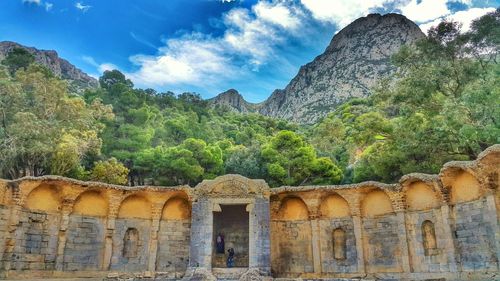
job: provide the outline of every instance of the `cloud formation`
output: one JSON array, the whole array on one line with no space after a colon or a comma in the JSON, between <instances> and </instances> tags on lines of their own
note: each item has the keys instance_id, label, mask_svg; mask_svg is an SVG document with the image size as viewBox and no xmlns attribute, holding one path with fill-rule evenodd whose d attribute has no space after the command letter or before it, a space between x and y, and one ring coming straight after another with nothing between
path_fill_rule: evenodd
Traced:
<instances>
[{"instance_id":1,"label":"cloud formation","mask_svg":"<svg viewBox=\"0 0 500 281\"><path fill-rule=\"evenodd\" d=\"M92 6L88 5L84 5L82 2L78 2L75 4L75 8L79 9L80 10L84 13L88 11Z\"/></svg>"},{"instance_id":2,"label":"cloud formation","mask_svg":"<svg viewBox=\"0 0 500 281\"><path fill-rule=\"evenodd\" d=\"M138 54L130 57L135 69L126 73L137 85L148 87L163 87L180 88L187 85L195 85L201 88L213 88L232 80L242 79L260 71L263 67L272 64L278 67L285 65L288 67L293 64L285 60L282 51L288 49L292 40L297 44L305 44L304 42L314 42L316 34L310 31L317 25L327 26L331 33L344 27L357 18L372 12L399 12L416 22L424 32L433 25L446 18L461 22L466 31L471 21L495 8L473 8L470 0L307 0L294 1L278 0L261 0L249 8L235 7L224 14L217 22L224 31L221 35L206 34L195 31L182 33L175 37L165 40L165 45L158 48L155 55ZM451 4L460 2L467 10L452 12ZM131 36L136 40L151 47L155 46L141 39L138 34L131 32ZM100 70L108 69L112 64L94 64ZM78 3L83 10L91 7ZM230 1L220 0L221 4ZM299 65L293 65L297 70Z\"/></svg>"}]
</instances>

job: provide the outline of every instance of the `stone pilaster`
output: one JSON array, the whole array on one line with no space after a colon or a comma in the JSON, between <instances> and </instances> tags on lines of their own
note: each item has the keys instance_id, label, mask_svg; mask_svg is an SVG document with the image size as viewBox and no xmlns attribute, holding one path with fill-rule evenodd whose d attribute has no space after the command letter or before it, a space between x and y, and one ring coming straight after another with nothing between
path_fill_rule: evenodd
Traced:
<instances>
[{"instance_id":1,"label":"stone pilaster","mask_svg":"<svg viewBox=\"0 0 500 281\"><path fill-rule=\"evenodd\" d=\"M396 214L398 226L398 236L400 245L401 253L401 261L402 269L404 273L410 273L411 271L410 259L409 254L407 236L406 226L405 215L403 211L397 211Z\"/></svg>"},{"instance_id":2,"label":"stone pilaster","mask_svg":"<svg viewBox=\"0 0 500 281\"><path fill-rule=\"evenodd\" d=\"M271 247L270 242L270 210L269 199L265 198L256 198L254 204L249 204L250 208L249 213L250 218L249 225L250 236L249 261L249 268L258 268L267 274L270 274L271 267L270 256Z\"/></svg>"},{"instance_id":3,"label":"stone pilaster","mask_svg":"<svg viewBox=\"0 0 500 281\"><path fill-rule=\"evenodd\" d=\"M149 252L148 263L148 271L152 273L156 268L156 262L158 246L158 234L163 206L162 204L155 204L152 209L152 220L150 238Z\"/></svg>"},{"instance_id":4,"label":"stone pilaster","mask_svg":"<svg viewBox=\"0 0 500 281\"><path fill-rule=\"evenodd\" d=\"M352 216L354 232L355 237L356 241L357 263L358 272L362 275L366 275L365 264L365 260L363 247L362 226L362 222L361 218L358 213L358 215L354 215Z\"/></svg>"},{"instance_id":5,"label":"stone pilaster","mask_svg":"<svg viewBox=\"0 0 500 281\"><path fill-rule=\"evenodd\" d=\"M102 269L105 270L109 270L111 263L112 254L113 248L113 238L115 226L116 217L114 215L112 216L108 216L106 224L104 252L103 262Z\"/></svg>"},{"instance_id":6,"label":"stone pilaster","mask_svg":"<svg viewBox=\"0 0 500 281\"><path fill-rule=\"evenodd\" d=\"M4 261L4 268L6 272L10 270L14 252L16 245L17 226L19 225L21 212L22 212L22 207L17 199L14 203L10 206L8 223L5 242L5 250L3 254L2 260Z\"/></svg>"},{"instance_id":7,"label":"stone pilaster","mask_svg":"<svg viewBox=\"0 0 500 281\"><path fill-rule=\"evenodd\" d=\"M485 214L485 217L486 221L489 221L494 232L495 241L494 242L495 249L494 250L496 254L497 261L500 261L500 228L499 226L497 213L495 200L495 196L492 194L488 194L486 197L486 206L487 214ZM500 268L500 263L499 266Z\"/></svg>"},{"instance_id":8,"label":"stone pilaster","mask_svg":"<svg viewBox=\"0 0 500 281\"><path fill-rule=\"evenodd\" d=\"M58 237L58 242L56 260L55 269L58 271L63 271L64 255L65 248L66 244L66 232L68 228L69 223L70 215L72 211L73 203L72 201L64 201L62 205L61 213L61 217L59 230Z\"/></svg>"},{"instance_id":9,"label":"stone pilaster","mask_svg":"<svg viewBox=\"0 0 500 281\"><path fill-rule=\"evenodd\" d=\"M451 229L450 218L450 209L448 205L441 206L441 211L440 224L442 228L443 235L445 238L443 239L444 243L443 248L446 253L447 258L450 272L457 272L457 268L455 248L453 240L453 237Z\"/></svg>"},{"instance_id":10,"label":"stone pilaster","mask_svg":"<svg viewBox=\"0 0 500 281\"><path fill-rule=\"evenodd\" d=\"M192 270L198 268L203 268L211 270L212 241L213 233L213 204L208 198L199 198L197 201L193 202L192 207L191 239L190 248L190 253L189 266L188 270Z\"/></svg>"},{"instance_id":11,"label":"stone pilaster","mask_svg":"<svg viewBox=\"0 0 500 281\"><path fill-rule=\"evenodd\" d=\"M319 225L318 220L316 216L315 216L310 219L311 230L312 247L313 261L313 265L314 273L320 275L322 271L321 268L321 263L320 240Z\"/></svg>"}]
</instances>

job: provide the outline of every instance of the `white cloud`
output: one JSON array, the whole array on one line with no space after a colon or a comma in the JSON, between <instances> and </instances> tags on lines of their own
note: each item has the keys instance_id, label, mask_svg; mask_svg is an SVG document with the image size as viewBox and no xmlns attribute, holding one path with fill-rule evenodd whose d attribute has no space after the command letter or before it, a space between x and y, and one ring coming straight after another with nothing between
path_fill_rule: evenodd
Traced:
<instances>
[{"instance_id":1,"label":"white cloud","mask_svg":"<svg viewBox=\"0 0 500 281\"><path fill-rule=\"evenodd\" d=\"M450 14L447 4L448 0L423 0L419 1L415 0L411 0L407 5L401 7L402 13L412 21L421 22L427 22Z\"/></svg>"},{"instance_id":2,"label":"white cloud","mask_svg":"<svg viewBox=\"0 0 500 281\"><path fill-rule=\"evenodd\" d=\"M425 34L431 27L436 26L443 20L445 19L458 22L462 24L461 32L466 32L470 30L470 25L472 21L490 12L495 11L495 8L471 8L464 11L460 11L445 17L439 18L431 22L423 24L419 26Z\"/></svg>"},{"instance_id":3,"label":"white cloud","mask_svg":"<svg viewBox=\"0 0 500 281\"><path fill-rule=\"evenodd\" d=\"M48 2L46 2L44 3L45 9L47 12L51 10L53 8L53 4Z\"/></svg>"},{"instance_id":4,"label":"white cloud","mask_svg":"<svg viewBox=\"0 0 500 281\"><path fill-rule=\"evenodd\" d=\"M94 66L99 73L100 74L102 74L104 71L109 70L119 69L118 66L115 65L111 63L100 63L102 64L97 63L93 57L89 56L81 56L82 60L86 62L88 64Z\"/></svg>"},{"instance_id":5,"label":"white cloud","mask_svg":"<svg viewBox=\"0 0 500 281\"><path fill-rule=\"evenodd\" d=\"M78 2L75 5L75 7L85 13L86 12L93 6L87 5L82 4L84 3Z\"/></svg>"},{"instance_id":6,"label":"white cloud","mask_svg":"<svg viewBox=\"0 0 500 281\"><path fill-rule=\"evenodd\" d=\"M369 13L373 8L382 7L387 3L394 1L392 0L301 0L301 2L312 14L314 18L321 21L325 21L337 24L341 28L347 25L356 19Z\"/></svg>"},{"instance_id":7,"label":"white cloud","mask_svg":"<svg viewBox=\"0 0 500 281\"><path fill-rule=\"evenodd\" d=\"M292 5L287 6L284 2L271 2L261 1L254 5L251 9L235 8L225 14L222 21L226 30L222 36L214 38L211 36L198 33L186 34L180 37L166 41L166 46L160 48L158 54L153 56L138 55L131 57L131 61L139 67L138 71L127 74L136 84L149 85L157 85L194 84L201 86L212 85L226 79L231 79L241 75L250 70L257 70L260 65L264 64L273 53L274 48L277 44L281 43L301 25L300 17L304 14L298 8Z\"/></svg>"},{"instance_id":8,"label":"white cloud","mask_svg":"<svg viewBox=\"0 0 500 281\"><path fill-rule=\"evenodd\" d=\"M230 58L225 56L225 50L218 40L211 39L200 34L192 34L175 39L171 39L166 42L166 46L159 49L159 55L153 56L138 55L131 57L131 61L141 68L136 72L127 74L133 81L142 84L162 85L190 83L210 84L212 79L226 77L235 71L231 67Z\"/></svg>"}]
</instances>

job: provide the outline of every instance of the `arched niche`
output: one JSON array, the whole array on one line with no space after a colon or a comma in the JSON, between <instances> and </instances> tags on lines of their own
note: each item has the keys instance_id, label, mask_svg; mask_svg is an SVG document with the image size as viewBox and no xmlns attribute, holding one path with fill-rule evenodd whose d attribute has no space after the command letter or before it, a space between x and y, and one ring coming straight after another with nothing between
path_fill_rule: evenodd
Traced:
<instances>
[{"instance_id":1,"label":"arched niche","mask_svg":"<svg viewBox=\"0 0 500 281\"><path fill-rule=\"evenodd\" d=\"M108 212L108 202L106 198L98 191L86 191L80 195L76 200L73 209L73 214L88 216L103 217L107 216Z\"/></svg>"},{"instance_id":2,"label":"arched niche","mask_svg":"<svg viewBox=\"0 0 500 281\"><path fill-rule=\"evenodd\" d=\"M407 206L409 210L423 210L435 208L439 207L439 202L437 194L433 190L429 185L423 182L419 181L417 182L411 183L405 193Z\"/></svg>"},{"instance_id":3,"label":"arched niche","mask_svg":"<svg viewBox=\"0 0 500 281\"><path fill-rule=\"evenodd\" d=\"M187 200L183 198L177 197L176 197L169 199L165 204L162 213L162 219L165 220L185 220L190 218L191 216L191 212L189 204Z\"/></svg>"},{"instance_id":4,"label":"arched niche","mask_svg":"<svg viewBox=\"0 0 500 281\"><path fill-rule=\"evenodd\" d=\"M332 194L323 199L320 206L320 213L321 217L330 218L339 218L346 217L350 216L350 211L348 203L344 198L337 194Z\"/></svg>"},{"instance_id":5,"label":"arched niche","mask_svg":"<svg viewBox=\"0 0 500 281\"><path fill-rule=\"evenodd\" d=\"M282 200L279 212L279 217L284 220L307 220L309 216L308 208L304 202L300 198L296 197L289 197Z\"/></svg>"},{"instance_id":6,"label":"arched niche","mask_svg":"<svg viewBox=\"0 0 500 281\"><path fill-rule=\"evenodd\" d=\"M373 190L366 194L361 204L361 213L363 217L372 217L387 214L393 212L393 208L389 197L384 191L380 190Z\"/></svg>"},{"instance_id":7,"label":"arched niche","mask_svg":"<svg viewBox=\"0 0 500 281\"><path fill-rule=\"evenodd\" d=\"M467 172L463 171L456 176L452 181L450 193L450 202L453 204L475 200L480 197L480 185L476 178L471 174Z\"/></svg>"},{"instance_id":8,"label":"arched niche","mask_svg":"<svg viewBox=\"0 0 500 281\"><path fill-rule=\"evenodd\" d=\"M152 217L151 210L151 204L149 200L143 196L137 195L131 195L122 201L118 214L118 218L134 218L149 219Z\"/></svg>"},{"instance_id":9,"label":"arched niche","mask_svg":"<svg viewBox=\"0 0 500 281\"><path fill-rule=\"evenodd\" d=\"M57 187L50 185L46 184L42 184L30 192L26 200L25 208L32 210L51 212L56 212L60 210L61 204L61 198L58 191Z\"/></svg>"}]
</instances>

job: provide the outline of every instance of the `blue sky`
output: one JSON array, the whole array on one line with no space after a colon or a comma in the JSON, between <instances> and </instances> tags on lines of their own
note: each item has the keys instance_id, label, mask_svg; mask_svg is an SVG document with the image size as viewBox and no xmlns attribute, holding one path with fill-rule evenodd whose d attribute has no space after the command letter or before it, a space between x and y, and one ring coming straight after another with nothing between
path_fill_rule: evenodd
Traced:
<instances>
[{"instance_id":1,"label":"blue sky","mask_svg":"<svg viewBox=\"0 0 500 281\"><path fill-rule=\"evenodd\" d=\"M450 18L462 23L466 30L471 20L493 10L500 5L499 0L319 0L145 0L140 1L124 0L119 1L87 0L0 0L0 40L8 40L42 49L54 49L63 57L84 71L97 77L105 70L116 68L125 73L139 87L149 87L161 91L171 90L175 92L194 91L208 98L230 88L236 88L249 101L260 102L269 96L274 89L284 87L298 72L299 67L323 52L335 33L357 18L372 12L386 13L391 12L401 13L417 23L424 31L444 18Z\"/></svg>"}]
</instances>

